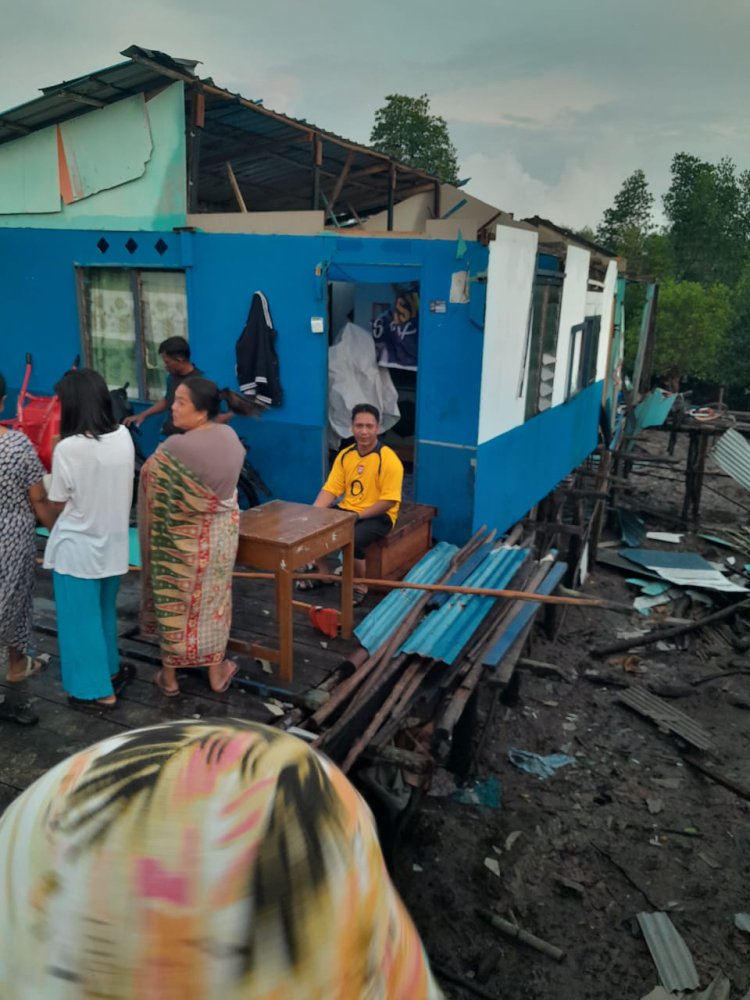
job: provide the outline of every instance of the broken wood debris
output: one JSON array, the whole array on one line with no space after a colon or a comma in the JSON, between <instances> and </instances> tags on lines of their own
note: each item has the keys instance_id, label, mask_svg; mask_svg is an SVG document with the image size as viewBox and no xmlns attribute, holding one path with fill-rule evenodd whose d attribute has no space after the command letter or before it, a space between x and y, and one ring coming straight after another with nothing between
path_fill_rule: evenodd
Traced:
<instances>
[{"instance_id":1,"label":"broken wood debris","mask_svg":"<svg viewBox=\"0 0 750 1000\"><path fill-rule=\"evenodd\" d=\"M314 733L314 746L325 752L349 774L360 759L393 763L415 777L414 787L425 785L437 760L447 762L454 749L454 737L461 726L468 733L473 724L473 696L481 680L494 676L501 685L507 683L525 648L534 615L545 598L551 598L565 568L550 553L537 562L529 558L529 551L494 542L494 536L482 527L464 547L453 554L448 565L445 558L428 563L441 575L435 583L404 583L418 593L407 605L394 605L379 619L368 616L359 628L368 648L359 647L339 669L336 682L325 692L326 698L303 721L295 711L293 723ZM502 580L513 588L470 586L477 579ZM492 667L487 665L490 650L495 650ZM455 579L466 580L466 586L453 586ZM411 579L419 569L419 563L410 574ZM448 630L443 642L441 629ZM579 596L564 601L581 601Z\"/></svg>"},{"instance_id":2,"label":"broken wood debris","mask_svg":"<svg viewBox=\"0 0 750 1000\"><path fill-rule=\"evenodd\" d=\"M483 908L477 908L477 914L506 936L527 945L535 950L552 958L559 963L565 958L565 951L516 925Z\"/></svg>"}]
</instances>

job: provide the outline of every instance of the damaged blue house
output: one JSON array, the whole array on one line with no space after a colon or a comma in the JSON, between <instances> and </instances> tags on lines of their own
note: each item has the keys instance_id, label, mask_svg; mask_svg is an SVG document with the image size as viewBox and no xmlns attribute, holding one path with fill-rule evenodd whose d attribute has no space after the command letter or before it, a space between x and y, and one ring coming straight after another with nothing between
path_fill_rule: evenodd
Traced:
<instances>
[{"instance_id":1,"label":"damaged blue house","mask_svg":"<svg viewBox=\"0 0 750 1000\"><path fill-rule=\"evenodd\" d=\"M217 382L237 388L235 350L255 290L264 292L276 331L284 401L258 418L234 421L275 497L311 501L325 476L330 448L337 444L335 406L351 391L346 365L328 366L336 347L349 342L352 369L366 362L395 406L386 438L412 470L413 499L440 509L433 531L438 538L461 543L481 523L504 531L543 498L596 447L601 408L618 369L618 348L612 349L618 262L606 252L539 218L521 221L433 177L370 149L236 95L195 74L196 64L133 46L116 65L43 89L41 97L0 114L0 292L5 307L0 366L8 381L10 407L21 380L26 351L34 356L32 391L47 393L78 354L113 386L126 384L135 408L144 408L163 394L163 376L156 348L170 334L188 337L195 362ZM148 448L156 444L159 427L156 418L144 425Z\"/></svg>"}]
</instances>

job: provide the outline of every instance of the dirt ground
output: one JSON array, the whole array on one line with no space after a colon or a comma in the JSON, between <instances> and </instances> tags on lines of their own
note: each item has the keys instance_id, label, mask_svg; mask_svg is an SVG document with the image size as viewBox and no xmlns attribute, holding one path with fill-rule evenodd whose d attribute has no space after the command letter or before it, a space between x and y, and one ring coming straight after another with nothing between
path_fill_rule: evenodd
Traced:
<instances>
[{"instance_id":1,"label":"dirt ground","mask_svg":"<svg viewBox=\"0 0 750 1000\"><path fill-rule=\"evenodd\" d=\"M499 808L462 804L449 796L428 796L396 860L396 879L436 969L468 982L477 992L438 976L447 997L464 998L480 995L511 1000L597 1000L645 997L660 981L635 917L639 912L666 911L689 947L703 990L719 972L731 981L730 1000L743 998L750 987L750 935L734 928L735 913L750 912L750 801L704 776L684 761L685 744L617 701L621 688L593 682L587 670L618 684L634 683L679 696L668 701L709 732L715 747L697 757L750 788L750 658L732 648L732 638L750 631L750 622L693 633L665 646L643 646L632 657L592 658L591 647L611 641L619 631L658 625L664 615L655 610L647 617L589 608L567 608L554 641L537 628L530 657L558 666L563 676L540 676L523 667L517 670L518 683L496 713L475 778L498 778L501 790ZM622 498L631 507L647 506L647 528L672 531L683 500L680 472L644 466ZM748 493L709 465L700 530L747 524ZM561 963L502 935L477 915L477 907L489 908L566 952ZM627 574L596 563L582 589L589 595L630 603L638 591L625 582ZM544 780L516 769L507 760L510 748L571 755L575 761ZM678 546L719 562L734 554L692 534ZM644 446L653 453L664 451L666 435L652 431ZM486 686L480 693L478 732L486 715L490 694ZM748 674L729 673L729 661L747 660ZM692 618L711 610L692 607L681 615ZM750 559L750 552L735 551L739 568ZM693 683L712 674L723 675L705 683ZM645 547L671 547L648 540ZM618 539L610 528L603 538ZM717 597L714 610L727 601Z\"/></svg>"}]
</instances>

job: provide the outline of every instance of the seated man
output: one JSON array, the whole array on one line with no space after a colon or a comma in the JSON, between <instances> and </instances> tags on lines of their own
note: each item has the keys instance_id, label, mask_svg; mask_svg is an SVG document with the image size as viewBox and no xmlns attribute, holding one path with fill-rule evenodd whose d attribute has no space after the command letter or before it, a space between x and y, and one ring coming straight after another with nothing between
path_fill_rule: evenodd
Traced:
<instances>
[{"instance_id":1,"label":"seated man","mask_svg":"<svg viewBox=\"0 0 750 1000\"><path fill-rule=\"evenodd\" d=\"M403 465L393 450L379 442L380 416L378 409L370 404L357 404L352 411L352 432L356 442L341 450L334 461L329 477L314 502L315 507L331 507L341 497L337 505L340 509L355 512L358 518L355 529L354 575L358 577L365 577L365 553L368 546L388 533L396 523L402 493ZM298 588L304 590L316 588L320 584L316 580L298 581ZM366 587L360 586L354 589L355 604L361 603L367 591ZM325 563L319 560L316 564L319 572L325 572Z\"/></svg>"}]
</instances>

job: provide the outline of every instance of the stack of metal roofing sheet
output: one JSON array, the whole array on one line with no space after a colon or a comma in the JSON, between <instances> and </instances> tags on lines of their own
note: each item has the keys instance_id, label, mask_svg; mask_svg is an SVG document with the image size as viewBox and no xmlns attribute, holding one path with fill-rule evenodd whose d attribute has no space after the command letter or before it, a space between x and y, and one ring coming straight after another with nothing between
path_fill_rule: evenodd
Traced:
<instances>
[{"instance_id":1,"label":"stack of metal roofing sheet","mask_svg":"<svg viewBox=\"0 0 750 1000\"><path fill-rule=\"evenodd\" d=\"M367 616L355 630L355 635L362 646L370 652L378 648L395 630L411 610L424 595L424 591L404 589L391 591ZM452 559L458 551L457 546L444 542L439 542L413 567L405 578L406 582L415 583L434 584L440 581L448 570Z\"/></svg>"},{"instance_id":2,"label":"stack of metal roofing sheet","mask_svg":"<svg viewBox=\"0 0 750 1000\"><path fill-rule=\"evenodd\" d=\"M649 718L658 725L672 732L699 749L706 750L713 748L713 742L709 733L682 712L674 708L657 696L636 685L634 685L618 695L620 701L640 714Z\"/></svg>"},{"instance_id":3,"label":"stack of metal roofing sheet","mask_svg":"<svg viewBox=\"0 0 750 1000\"><path fill-rule=\"evenodd\" d=\"M491 609L496 598L476 595L453 594L440 609L428 615L403 644L399 652L414 654L446 663L452 664ZM527 549L500 546L490 551L466 581L465 586L475 588L503 589L510 581L529 554Z\"/></svg>"}]
</instances>

